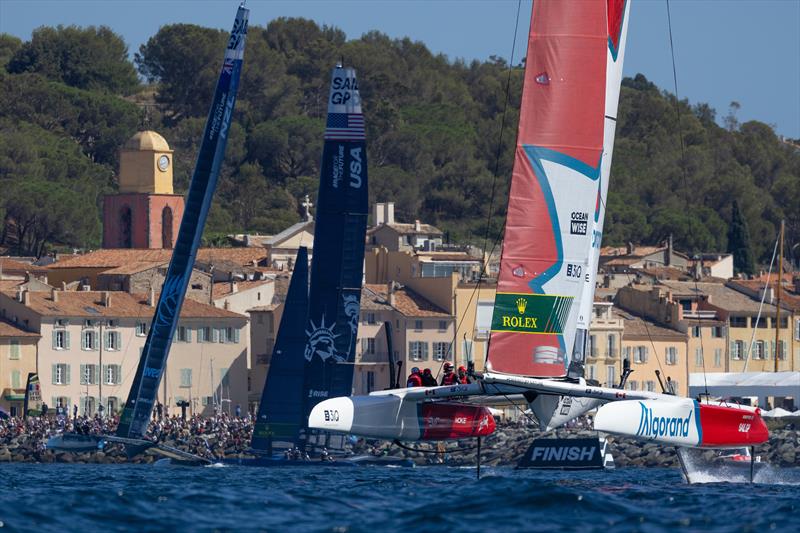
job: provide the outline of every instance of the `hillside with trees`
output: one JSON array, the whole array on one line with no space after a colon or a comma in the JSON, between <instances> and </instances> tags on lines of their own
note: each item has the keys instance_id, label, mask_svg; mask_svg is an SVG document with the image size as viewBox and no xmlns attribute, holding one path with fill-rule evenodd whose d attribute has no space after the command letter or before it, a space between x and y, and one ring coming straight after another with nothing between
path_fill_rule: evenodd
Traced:
<instances>
[{"instance_id":1,"label":"hillside with trees","mask_svg":"<svg viewBox=\"0 0 800 533\"><path fill-rule=\"evenodd\" d=\"M246 232L275 233L300 219L302 195L316 196L330 69L340 58L357 69L367 125L371 201L395 201L398 220L422 219L442 228L452 241L482 243L488 221L492 239L502 231L520 101L523 68L495 57L483 62L453 62L408 39L391 39L377 30L349 41L341 30L302 19L280 18L263 27L250 26L241 86L225 161L206 233L206 242L221 242L220 235ZM221 60L226 32L185 24L163 25L130 59L124 41L109 28L44 27L35 31L29 43L0 33L0 218L3 222L0 245L14 253L40 255L58 248L99 246L102 195L116 190L118 148L140 128L159 130L175 151L175 192L186 191ZM800 147L780 140L769 125L758 122L737 123L735 102L719 126L714 108L678 100L639 75L623 81L604 244L657 243L672 235L677 248L691 252L750 248L751 261L769 259L780 218L787 219L787 249L800 242ZM509 98L506 107L506 83L510 80Z\"/></svg>"}]
</instances>

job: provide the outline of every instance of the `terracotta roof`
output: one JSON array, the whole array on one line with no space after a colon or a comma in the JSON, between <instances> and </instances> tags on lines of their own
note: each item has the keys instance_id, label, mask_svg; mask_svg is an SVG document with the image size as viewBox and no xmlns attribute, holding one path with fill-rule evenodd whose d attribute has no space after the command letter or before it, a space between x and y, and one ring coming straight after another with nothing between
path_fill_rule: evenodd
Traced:
<instances>
[{"instance_id":1,"label":"terracotta roof","mask_svg":"<svg viewBox=\"0 0 800 533\"><path fill-rule=\"evenodd\" d=\"M166 249L101 249L54 263L48 267L49 269L72 268L80 267L89 268L104 268L108 269L121 267L134 262L169 262L172 255L172 250ZM267 257L266 250L262 248L244 247L236 248L202 248L198 251L197 262L204 262L222 260L228 260L240 265L252 265L252 261L259 261Z\"/></svg>"},{"instance_id":2,"label":"terracotta roof","mask_svg":"<svg viewBox=\"0 0 800 533\"><path fill-rule=\"evenodd\" d=\"M139 273L150 269L168 265L168 262L160 261L134 261L109 270L105 270L102 274L109 274L126 275Z\"/></svg>"},{"instance_id":3,"label":"terracotta roof","mask_svg":"<svg viewBox=\"0 0 800 533\"><path fill-rule=\"evenodd\" d=\"M656 341L667 341L672 340L679 341L687 339L687 334L682 332L657 325L651 321L617 308L612 308L612 313L616 318L620 318L624 319L623 339L646 339Z\"/></svg>"},{"instance_id":4,"label":"terracotta roof","mask_svg":"<svg viewBox=\"0 0 800 533\"><path fill-rule=\"evenodd\" d=\"M800 294L793 292L793 286L789 285L788 288L786 282L782 283L781 300L781 307L786 306L796 311L800 309ZM751 297L756 297L760 302L760 292L765 286L765 282L758 280L731 280L727 285L731 287L740 286L751 293ZM777 290L777 280L773 280L769 285L775 292ZM777 291L775 294L777 298Z\"/></svg>"},{"instance_id":5,"label":"terracotta roof","mask_svg":"<svg viewBox=\"0 0 800 533\"><path fill-rule=\"evenodd\" d=\"M0 280L0 291L11 291L16 287L26 282L23 280Z\"/></svg>"},{"instance_id":6,"label":"terracotta roof","mask_svg":"<svg viewBox=\"0 0 800 533\"><path fill-rule=\"evenodd\" d=\"M215 299L223 297L232 293L231 282L218 282L213 284L212 291L212 298ZM272 280L259 280L255 281L237 281L237 293L252 289L272 282Z\"/></svg>"},{"instance_id":7,"label":"terracotta roof","mask_svg":"<svg viewBox=\"0 0 800 533\"><path fill-rule=\"evenodd\" d=\"M604 266L629 266L636 263L641 261L641 257L633 256L620 256L609 260L604 263Z\"/></svg>"},{"instance_id":8,"label":"terracotta roof","mask_svg":"<svg viewBox=\"0 0 800 533\"><path fill-rule=\"evenodd\" d=\"M57 291L57 302L52 301L51 292L28 292L30 300L29 308L42 316L55 316L93 318L106 317L111 318L152 317L155 308L147 305L147 295L139 293L130 294L122 291L112 291L108 293L111 299L109 308L101 304L102 291ZM245 318L243 315L186 298L183 303L180 316L184 318ZM2 292L5 297L15 299L15 292Z\"/></svg>"},{"instance_id":9,"label":"terracotta roof","mask_svg":"<svg viewBox=\"0 0 800 533\"><path fill-rule=\"evenodd\" d=\"M273 311L278 308L281 304L268 304L270 305L265 305L253 307L247 310L248 314L250 312L266 312Z\"/></svg>"},{"instance_id":10,"label":"terracotta roof","mask_svg":"<svg viewBox=\"0 0 800 533\"><path fill-rule=\"evenodd\" d=\"M18 272L23 273L27 272L43 274L48 272L47 268L7 258L0 257L0 271L7 272Z\"/></svg>"},{"instance_id":11,"label":"terracotta roof","mask_svg":"<svg viewBox=\"0 0 800 533\"><path fill-rule=\"evenodd\" d=\"M361 309L370 311L393 310L386 299L386 295L387 289L386 285L373 284L363 286L361 293Z\"/></svg>"},{"instance_id":12,"label":"terracotta roof","mask_svg":"<svg viewBox=\"0 0 800 533\"><path fill-rule=\"evenodd\" d=\"M420 260L441 261L467 261L480 263L480 259L473 257L466 253L451 253L429 252L417 253Z\"/></svg>"},{"instance_id":13,"label":"terracotta roof","mask_svg":"<svg viewBox=\"0 0 800 533\"><path fill-rule=\"evenodd\" d=\"M680 269L669 266L654 266L641 269L643 273L648 274L658 279L662 279L680 281L690 281L692 278L690 274Z\"/></svg>"},{"instance_id":14,"label":"terracotta roof","mask_svg":"<svg viewBox=\"0 0 800 533\"><path fill-rule=\"evenodd\" d=\"M41 336L36 333L27 331L22 329L15 325L11 322L4 319L0 318L0 337L26 337L37 338Z\"/></svg>"},{"instance_id":15,"label":"terracotta roof","mask_svg":"<svg viewBox=\"0 0 800 533\"><path fill-rule=\"evenodd\" d=\"M384 226L392 228L400 234L430 234L443 235L442 231L434 226L427 224L419 224L420 229L416 231L416 224L412 223L393 223L391 224L383 224L374 228L371 228L370 231L374 231Z\"/></svg>"},{"instance_id":16,"label":"terracotta roof","mask_svg":"<svg viewBox=\"0 0 800 533\"><path fill-rule=\"evenodd\" d=\"M400 288L394 290L394 308L405 316L414 317L449 317L450 315L434 304L417 293L408 288ZM365 285L369 290L385 300L388 300L387 293L388 289L386 285Z\"/></svg>"},{"instance_id":17,"label":"terracotta roof","mask_svg":"<svg viewBox=\"0 0 800 533\"><path fill-rule=\"evenodd\" d=\"M758 313L760 302L721 283L668 281L664 280L659 283L670 290L673 294L673 299L684 297L696 298L699 294L709 296L711 305L733 313ZM774 316L776 308L765 301L761 315Z\"/></svg>"}]
</instances>

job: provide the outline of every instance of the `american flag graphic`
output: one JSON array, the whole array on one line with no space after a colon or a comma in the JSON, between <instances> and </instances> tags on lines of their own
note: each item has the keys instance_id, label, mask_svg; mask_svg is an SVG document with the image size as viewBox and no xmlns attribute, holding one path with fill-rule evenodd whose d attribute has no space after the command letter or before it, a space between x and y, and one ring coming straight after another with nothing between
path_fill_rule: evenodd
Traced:
<instances>
[{"instance_id":1,"label":"american flag graphic","mask_svg":"<svg viewBox=\"0 0 800 533\"><path fill-rule=\"evenodd\" d=\"M365 131L363 114L335 113L329 113L327 117L327 124L324 138L327 140L365 140Z\"/></svg>"}]
</instances>

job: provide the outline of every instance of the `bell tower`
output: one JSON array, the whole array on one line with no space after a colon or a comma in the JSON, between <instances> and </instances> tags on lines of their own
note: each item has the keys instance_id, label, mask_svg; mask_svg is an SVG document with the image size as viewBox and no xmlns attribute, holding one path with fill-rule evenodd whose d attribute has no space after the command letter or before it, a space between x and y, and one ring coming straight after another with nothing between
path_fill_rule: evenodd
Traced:
<instances>
[{"instance_id":1,"label":"bell tower","mask_svg":"<svg viewBox=\"0 0 800 533\"><path fill-rule=\"evenodd\" d=\"M154 131L140 131L129 139L120 150L119 193L105 196L104 201L103 248L173 248L184 209L184 198L173 193L173 152L163 137Z\"/></svg>"}]
</instances>

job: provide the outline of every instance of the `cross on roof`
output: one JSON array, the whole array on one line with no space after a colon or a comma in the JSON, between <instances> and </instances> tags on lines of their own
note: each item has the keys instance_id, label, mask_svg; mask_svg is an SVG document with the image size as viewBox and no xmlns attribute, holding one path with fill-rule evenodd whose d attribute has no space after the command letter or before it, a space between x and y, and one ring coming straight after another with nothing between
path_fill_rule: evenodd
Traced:
<instances>
[{"instance_id":1,"label":"cross on roof","mask_svg":"<svg viewBox=\"0 0 800 533\"><path fill-rule=\"evenodd\" d=\"M305 215L306 221L310 221L314 219L310 213L310 207L313 207L313 205L310 201L309 195L305 194L304 200L301 204L305 209Z\"/></svg>"}]
</instances>

